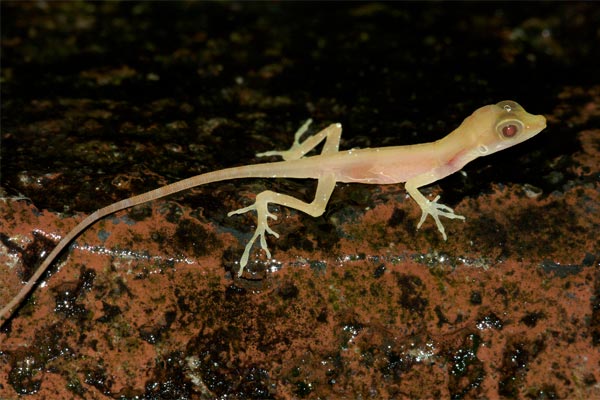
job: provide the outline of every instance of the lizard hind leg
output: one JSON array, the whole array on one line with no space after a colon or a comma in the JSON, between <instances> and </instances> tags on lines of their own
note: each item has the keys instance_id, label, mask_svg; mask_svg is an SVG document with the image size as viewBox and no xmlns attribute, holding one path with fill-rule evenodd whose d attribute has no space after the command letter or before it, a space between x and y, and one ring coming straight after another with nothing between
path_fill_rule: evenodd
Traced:
<instances>
[{"instance_id":1,"label":"lizard hind leg","mask_svg":"<svg viewBox=\"0 0 600 400\"><path fill-rule=\"evenodd\" d=\"M246 245L244 252L240 260L240 268L238 272L238 276L241 276L244 268L247 264L249 257L250 251L256 241L260 236L260 243L261 247L265 252L268 258L271 258L271 254L268 248L265 235L268 233L278 238L279 234L270 228L268 224L268 218L277 219L277 216L269 212L268 205L271 194L278 194L270 191L265 191L257 195L255 203L247 207L232 211L227 214L229 216L236 214L241 214L255 210L257 213L257 225L253 236Z\"/></svg>"},{"instance_id":2,"label":"lizard hind leg","mask_svg":"<svg viewBox=\"0 0 600 400\"><path fill-rule=\"evenodd\" d=\"M324 211L335 186L335 176L331 174L319 178L316 194L314 199L311 203L307 203L301 200L288 195L282 194L267 190L258 194L254 203L250 206L229 212L228 216L245 213L249 211L257 211L257 225L254 234L250 240L246 245L244 252L240 260L240 268L238 272L238 276L242 276L245 265L247 265L251 250L256 240L260 238L260 246L265 252L268 258L272 258L267 246L266 237L267 233L279 238L278 234L268 226L268 218L277 219L277 216L269 212L267 204L272 203L296 209L306 213L314 217L320 216Z\"/></svg>"},{"instance_id":3,"label":"lizard hind leg","mask_svg":"<svg viewBox=\"0 0 600 400\"><path fill-rule=\"evenodd\" d=\"M281 156L285 161L299 159L303 157L317 146L325 139L325 143L321 154L329 154L338 152L342 129L341 124L337 123L331 124L326 128L310 136L301 142L301 138L307 130L312 120L308 119L298 130L295 135L293 145L287 150L281 151L275 150L255 154L259 157L270 156Z\"/></svg>"},{"instance_id":4,"label":"lizard hind leg","mask_svg":"<svg viewBox=\"0 0 600 400\"><path fill-rule=\"evenodd\" d=\"M250 252L256 240L260 238L260 244L268 258L272 258L267 246L266 237L267 233L279 238L279 235L268 226L268 218L277 219L275 215L269 212L268 203L278 204L296 209L315 217L321 215L324 211L335 186L335 176L331 174L325 174L318 177L318 184L314 200L310 204L290 196L270 191L265 191L258 194L254 204L228 213L228 216L245 213L251 211L257 211L257 226L254 234L246 246L240 261L240 268L237 276L241 276L250 256ZM256 154L258 157L269 156L279 156L286 160L297 160L313 149L320 143L325 140L321 154L332 154L338 152L342 129L341 124L337 123L332 124L301 142L301 138L307 131L312 120L308 119L295 133L294 142L288 150L282 151L270 151Z\"/></svg>"}]
</instances>

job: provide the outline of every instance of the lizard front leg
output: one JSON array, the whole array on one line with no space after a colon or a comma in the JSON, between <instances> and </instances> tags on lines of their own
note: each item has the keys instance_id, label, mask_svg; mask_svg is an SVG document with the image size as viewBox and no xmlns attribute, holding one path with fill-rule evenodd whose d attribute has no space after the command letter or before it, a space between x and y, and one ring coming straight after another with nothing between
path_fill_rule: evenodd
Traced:
<instances>
[{"instance_id":1,"label":"lizard front leg","mask_svg":"<svg viewBox=\"0 0 600 400\"><path fill-rule=\"evenodd\" d=\"M418 230L429 215L431 215L434 220L439 231L442 235L443 239L447 241L447 236L444 227L439 218L441 216L452 219L465 219L465 217L454 213L453 209L443 204L438 203L440 196L437 196L431 201L425 198L418 188L433 182L439 179L434 171L425 174L417 176L408 180L405 185L405 188L411 197L415 200L422 210L422 215L417 227Z\"/></svg>"}]
</instances>

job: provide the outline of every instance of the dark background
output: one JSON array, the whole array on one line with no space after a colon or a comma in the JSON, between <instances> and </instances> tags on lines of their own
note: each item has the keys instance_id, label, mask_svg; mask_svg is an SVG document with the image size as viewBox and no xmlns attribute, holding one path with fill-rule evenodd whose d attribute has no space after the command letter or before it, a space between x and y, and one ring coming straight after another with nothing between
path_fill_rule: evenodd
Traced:
<instances>
[{"instance_id":1,"label":"dark background","mask_svg":"<svg viewBox=\"0 0 600 400\"><path fill-rule=\"evenodd\" d=\"M2 156L1 185L9 195L26 195L40 208L89 212L115 200L206 171L255 162L254 152L290 146L293 131L308 117L314 118L316 127L340 121L344 128L341 148L396 145L432 141L448 133L476 108L505 99L516 100L532 113L550 113L565 86L598 84L598 7L592 3L422 3L207 3L185 2L31 3L2 2ZM577 149L567 127L551 124L546 133L506 155L499 154L466 167L472 179L479 182L519 180L524 168L543 169L538 181L528 181L551 192L553 183L541 178L551 172L543 161ZM127 191L113 187L115 174L157 174ZM447 202L453 200L454 177L445 185ZM504 165L483 176L491 163ZM506 162L521 157L521 164Z\"/></svg>"}]
</instances>

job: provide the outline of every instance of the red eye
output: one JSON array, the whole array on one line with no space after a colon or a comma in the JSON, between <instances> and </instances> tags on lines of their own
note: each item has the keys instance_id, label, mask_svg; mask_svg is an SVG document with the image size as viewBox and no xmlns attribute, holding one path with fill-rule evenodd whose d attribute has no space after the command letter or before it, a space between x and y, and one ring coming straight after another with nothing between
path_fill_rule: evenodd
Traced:
<instances>
[{"instance_id":1,"label":"red eye","mask_svg":"<svg viewBox=\"0 0 600 400\"><path fill-rule=\"evenodd\" d=\"M525 128L520 120L510 118L512 119L505 119L500 121L496 126L496 131L499 136L503 139L511 139L518 135Z\"/></svg>"},{"instance_id":2,"label":"red eye","mask_svg":"<svg viewBox=\"0 0 600 400\"><path fill-rule=\"evenodd\" d=\"M502 127L502 132L503 136L509 138L513 137L517 134L518 130L518 128L516 125L512 124L509 124Z\"/></svg>"}]
</instances>

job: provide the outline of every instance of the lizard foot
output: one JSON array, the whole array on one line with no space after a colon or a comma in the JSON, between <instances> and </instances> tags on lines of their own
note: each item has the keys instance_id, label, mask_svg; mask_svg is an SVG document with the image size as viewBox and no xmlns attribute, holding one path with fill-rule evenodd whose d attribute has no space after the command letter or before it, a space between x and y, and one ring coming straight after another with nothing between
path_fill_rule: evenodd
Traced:
<instances>
[{"instance_id":1,"label":"lizard foot","mask_svg":"<svg viewBox=\"0 0 600 400\"><path fill-rule=\"evenodd\" d=\"M308 128L312 122L312 119L308 119L297 131L294 138L294 142L290 148L290 149L283 151L276 151L278 150L264 152L255 154L257 157L274 156L281 156L285 160L292 160L302 158L309 149L304 151L302 144L300 143L300 139L304 133L308 130Z\"/></svg>"},{"instance_id":2,"label":"lizard foot","mask_svg":"<svg viewBox=\"0 0 600 400\"><path fill-rule=\"evenodd\" d=\"M247 207L232 211L227 214L229 216L236 214L242 214L256 209L257 215L257 226L254 234L250 240L246 245L244 252L240 260L240 268L238 272L238 277L242 275L244 268L248 261L251 248L257 239L260 237L260 243L261 247L265 252L267 257L271 259L271 254L267 246L266 237L266 233L270 234L278 238L279 234L272 230L268 225L267 218L277 219L277 216L268 211L268 207L266 202L260 202L259 204L255 203Z\"/></svg>"},{"instance_id":3,"label":"lizard foot","mask_svg":"<svg viewBox=\"0 0 600 400\"><path fill-rule=\"evenodd\" d=\"M439 216L443 216L447 218L454 219L460 219L464 220L466 218L461 215L455 214L453 209L445 205L437 203L440 198L439 194L432 201L428 201L425 205L421 205L422 211L422 215L417 227L418 230L426 219L427 215L431 215L434 220L436 224L438 229L442 235L444 240L447 240L447 238L444 227L440 221Z\"/></svg>"}]
</instances>

